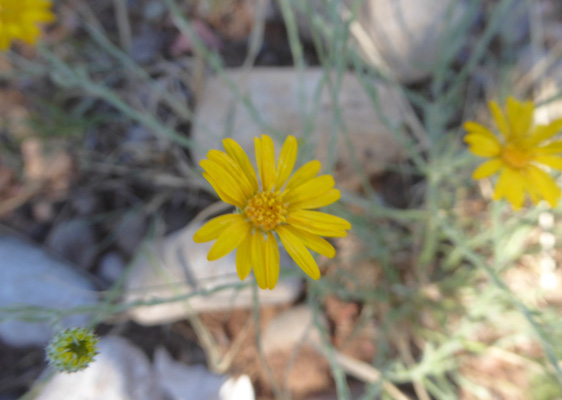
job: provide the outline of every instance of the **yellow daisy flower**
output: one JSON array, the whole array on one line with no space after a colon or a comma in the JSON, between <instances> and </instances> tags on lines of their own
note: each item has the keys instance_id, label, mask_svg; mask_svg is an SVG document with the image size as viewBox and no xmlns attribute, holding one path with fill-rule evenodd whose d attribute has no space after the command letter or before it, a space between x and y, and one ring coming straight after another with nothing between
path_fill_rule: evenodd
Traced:
<instances>
[{"instance_id":1,"label":"yellow daisy flower","mask_svg":"<svg viewBox=\"0 0 562 400\"><path fill-rule=\"evenodd\" d=\"M60 372L76 372L85 369L94 359L98 353L97 346L99 340L92 330L85 328L69 328L58 333L50 342L47 347L46 356L48 362Z\"/></svg>"},{"instance_id":2,"label":"yellow daisy flower","mask_svg":"<svg viewBox=\"0 0 562 400\"><path fill-rule=\"evenodd\" d=\"M561 195L561 191L552 177L547 174L541 166L545 166L562 171L562 157L558 155L562 150L562 141L551 139L562 129L562 119L558 119L547 125L533 125L534 102L521 102L509 96L507 100L505 115L496 102L490 102L489 107L496 125L501 134L499 138L484 126L471 121L464 124L464 128L468 133L464 139L469 146L471 152L478 156L491 158L476 169L473 174L473 179L480 179L488 177L498 172L500 173L494 192L493 199L498 200L505 197L512 205L515 210L520 209L524 202L526 192L536 205L543 198L553 207L557 205Z\"/></svg>"},{"instance_id":3,"label":"yellow daisy flower","mask_svg":"<svg viewBox=\"0 0 562 400\"><path fill-rule=\"evenodd\" d=\"M43 23L54 22L55 16L50 10L52 4L50 0L0 0L0 50L3 51L9 48L13 40L20 40L31 45L35 44L41 33L38 24Z\"/></svg>"},{"instance_id":4,"label":"yellow daisy flower","mask_svg":"<svg viewBox=\"0 0 562 400\"><path fill-rule=\"evenodd\" d=\"M316 176L321 168L320 161L309 161L291 175L297 156L297 140L292 136L287 137L276 165L273 140L266 134L254 139L256 158L261 185L254 169L244 150L232 139L222 140L226 153L212 149L199 164L205 170L203 174L223 201L237 207L237 212L220 216L209 221L194 234L194 241L198 243L216 240L207 257L210 262L222 257L237 248L236 261L237 272L240 279L245 279L253 267L255 276L260 289L273 289L277 283L279 272L279 251L275 234L279 237L285 249L298 265L313 279L319 279L320 273L318 266L308 249L331 258L336 254L332 244L319 236L332 237L344 237L352 226L344 219L324 213L311 210L335 203L340 197L340 191L334 188L335 182L331 175Z\"/></svg>"}]
</instances>

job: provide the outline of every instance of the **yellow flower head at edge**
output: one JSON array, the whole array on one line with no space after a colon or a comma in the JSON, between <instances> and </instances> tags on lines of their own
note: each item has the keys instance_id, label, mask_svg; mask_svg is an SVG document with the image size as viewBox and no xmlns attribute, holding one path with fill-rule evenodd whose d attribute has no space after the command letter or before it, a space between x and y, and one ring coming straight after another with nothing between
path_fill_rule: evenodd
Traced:
<instances>
[{"instance_id":1,"label":"yellow flower head at edge","mask_svg":"<svg viewBox=\"0 0 562 400\"><path fill-rule=\"evenodd\" d=\"M521 102L509 96L507 101L505 114L500 108L496 102L490 102L489 107L500 135L500 138L483 125L470 121L465 123L464 128L468 133L464 139L473 154L490 159L477 168L473 174L473 179L482 179L499 172L499 176L494 191L493 199L498 200L504 198L509 201L515 210L520 209L523 205L526 192L535 205L543 198L554 208L560 200L561 191L552 177L544 171L544 166L558 170L562 170L562 157L558 155L562 150L562 141L552 139L562 129L562 119L558 119L546 125L533 125L534 102Z\"/></svg>"},{"instance_id":2,"label":"yellow flower head at edge","mask_svg":"<svg viewBox=\"0 0 562 400\"><path fill-rule=\"evenodd\" d=\"M241 280L245 279L253 268L256 281L261 289L273 289L278 281L280 259L277 241L278 236L286 250L300 268L313 279L319 279L320 273L318 266L308 249L331 258L335 256L335 248L322 237L344 237L352 226L344 219L324 213L311 210L335 203L340 197L340 191L334 188L335 182L331 175L317 175L321 167L320 161L311 161L302 166L291 176L297 157L297 139L288 135L276 164L273 139L264 134L259 138L254 138L257 165L260 181L245 151L232 139L222 140L226 152L211 149L199 165L205 170L203 174L223 201L237 207L237 212L216 217L208 222L196 232L193 239L199 243L216 240L208 254L208 261L216 260L236 249L236 266L238 275Z\"/></svg>"},{"instance_id":3,"label":"yellow flower head at edge","mask_svg":"<svg viewBox=\"0 0 562 400\"><path fill-rule=\"evenodd\" d=\"M46 358L50 365L60 372L66 372L70 373L79 371L88 367L98 353L97 346L99 339L91 329L76 327L78 328L69 328L59 332L49 343L46 350Z\"/></svg>"},{"instance_id":4,"label":"yellow flower head at edge","mask_svg":"<svg viewBox=\"0 0 562 400\"><path fill-rule=\"evenodd\" d=\"M51 22L55 20L55 16L50 10L52 3L50 0L0 0L0 51L8 50L13 40L20 40L30 45L34 45L41 34L39 24Z\"/></svg>"}]
</instances>

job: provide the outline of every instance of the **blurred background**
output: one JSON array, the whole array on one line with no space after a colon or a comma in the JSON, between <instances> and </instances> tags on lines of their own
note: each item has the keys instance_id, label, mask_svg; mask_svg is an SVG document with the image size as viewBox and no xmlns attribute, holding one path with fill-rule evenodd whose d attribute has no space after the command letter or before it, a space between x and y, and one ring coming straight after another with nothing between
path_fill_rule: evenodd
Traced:
<instances>
[{"instance_id":1,"label":"blurred background","mask_svg":"<svg viewBox=\"0 0 562 400\"><path fill-rule=\"evenodd\" d=\"M429 399L562 399L562 366L561 209L542 204L514 212L506 202L492 202L493 180L473 181L470 176L480 161L466 150L462 123L470 119L494 127L486 104L491 99L503 104L507 95L536 102L535 123L547 123L562 117L562 2L547 0L54 0L55 23L46 25L39 45L16 43L0 59L0 399L74 400ZM281 255L281 279L273 291L260 291L251 276L241 283L236 274L234 253L212 263L205 258L211 244L195 244L191 237L206 219L229 211L203 178L198 163L227 136L236 140L253 159L253 136L271 134L279 148L289 133L299 139L298 167L313 158L322 161L322 172L333 174L343 198L327 210L352 222L349 236L331 240L338 252L335 258L316 257L324 276L316 282L306 277L285 253ZM70 374L53 372L45 360L45 346L60 329L75 326L92 327L100 338L98 357L86 370Z\"/></svg>"}]
</instances>

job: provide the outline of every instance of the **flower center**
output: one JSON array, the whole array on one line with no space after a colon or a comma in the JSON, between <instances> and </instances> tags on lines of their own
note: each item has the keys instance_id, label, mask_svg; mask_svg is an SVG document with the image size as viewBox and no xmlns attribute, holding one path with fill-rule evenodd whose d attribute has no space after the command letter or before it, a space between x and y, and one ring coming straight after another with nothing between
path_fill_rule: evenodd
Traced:
<instances>
[{"instance_id":1,"label":"flower center","mask_svg":"<svg viewBox=\"0 0 562 400\"><path fill-rule=\"evenodd\" d=\"M259 192L249 199L247 204L244 210L244 214L249 218L254 226L266 231L273 229L278 225L286 221L285 216L287 212L285 205L282 200L279 192L272 193L270 192Z\"/></svg>"},{"instance_id":2,"label":"flower center","mask_svg":"<svg viewBox=\"0 0 562 400\"><path fill-rule=\"evenodd\" d=\"M502 154L502 158L506 164L515 169L519 169L523 168L527 166L531 160L530 154L526 151L514 145L508 145L503 148Z\"/></svg>"}]
</instances>

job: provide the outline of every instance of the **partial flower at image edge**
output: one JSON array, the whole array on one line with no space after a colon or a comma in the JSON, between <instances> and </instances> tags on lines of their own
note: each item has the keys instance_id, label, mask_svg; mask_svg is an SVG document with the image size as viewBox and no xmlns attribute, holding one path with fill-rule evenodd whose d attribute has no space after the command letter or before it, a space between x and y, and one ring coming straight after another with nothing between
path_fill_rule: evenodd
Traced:
<instances>
[{"instance_id":1,"label":"partial flower at image edge","mask_svg":"<svg viewBox=\"0 0 562 400\"><path fill-rule=\"evenodd\" d=\"M552 139L562 128L562 119L557 119L546 125L534 125L533 120L535 105L530 101L522 102L510 96L506 102L505 113L495 101L489 102L489 108L497 129L500 133L499 137L488 128L473 121L466 122L463 127L468 133L464 138L472 154L489 159L475 170L472 176L477 180L499 174L494 190L493 199L498 200L505 198L512 206L515 211L523 207L526 193L535 205L544 199L554 208L560 200L561 191L554 179L545 171L545 167L562 171L562 141Z\"/></svg>"},{"instance_id":2,"label":"partial flower at image edge","mask_svg":"<svg viewBox=\"0 0 562 400\"><path fill-rule=\"evenodd\" d=\"M53 22L56 18L54 14L51 10L52 4L51 0L0 0L0 51L5 51L9 49L14 41L21 41L30 45L35 45L42 34L41 25Z\"/></svg>"}]
</instances>

